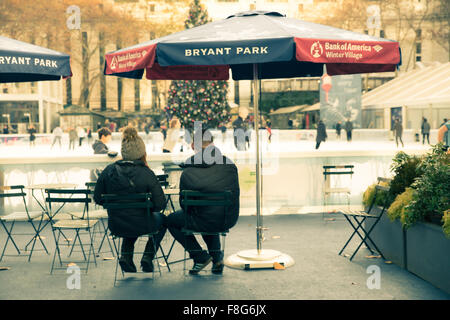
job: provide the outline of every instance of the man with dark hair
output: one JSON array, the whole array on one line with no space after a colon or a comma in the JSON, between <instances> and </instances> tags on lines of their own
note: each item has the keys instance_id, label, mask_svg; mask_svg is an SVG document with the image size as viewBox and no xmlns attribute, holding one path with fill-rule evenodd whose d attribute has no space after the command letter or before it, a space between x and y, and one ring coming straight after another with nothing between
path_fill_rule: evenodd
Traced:
<instances>
[{"instance_id":1,"label":"man with dark hair","mask_svg":"<svg viewBox=\"0 0 450 320\"><path fill-rule=\"evenodd\" d=\"M110 151L109 150L106 144L111 140L111 132L108 128L104 127L105 128L101 128L98 132L99 140L96 140L92 146L94 150L94 154L106 154Z\"/></svg>"},{"instance_id":2,"label":"man with dark hair","mask_svg":"<svg viewBox=\"0 0 450 320\"><path fill-rule=\"evenodd\" d=\"M106 145L111 139L111 132L108 128L104 127L99 130L98 131L99 140L96 140L92 146L94 150L94 154L107 154L111 157L115 157L118 153L114 151L109 151L109 149L107 145ZM90 180L93 181L97 181L97 180L103 169L104 168L97 168L92 170L91 171L90 176Z\"/></svg>"},{"instance_id":3,"label":"man with dark hair","mask_svg":"<svg viewBox=\"0 0 450 320\"><path fill-rule=\"evenodd\" d=\"M184 190L192 190L202 192L223 192L228 190L232 191L232 205L224 215L223 207L199 207L189 208L189 214L181 210L169 215L167 219L167 225L170 232L177 241L185 247L194 261L194 265L189 274L196 274L213 261L212 273L221 274L224 268L223 255L220 249L220 237L216 235L202 235L203 239L207 245L208 251L202 250L194 235L186 235L181 231L187 219L187 228L197 231L209 232L220 231L231 228L236 224L239 214L239 197L240 193L237 167L230 159L222 155L221 151L213 144L212 135L206 130L197 129L192 145L195 155L187 159L183 165L183 172L180 179L180 192ZM180 204L183 209L183 204L180 196Z\"/></svg>"}]
</instances>

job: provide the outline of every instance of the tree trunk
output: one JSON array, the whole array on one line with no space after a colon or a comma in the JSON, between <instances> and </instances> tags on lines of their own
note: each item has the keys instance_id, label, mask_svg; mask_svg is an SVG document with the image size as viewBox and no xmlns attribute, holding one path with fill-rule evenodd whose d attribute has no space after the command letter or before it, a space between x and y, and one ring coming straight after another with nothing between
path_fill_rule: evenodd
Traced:
<instances>
[{"instance_id":1,"label":"tree trunk","mask_svg":"<svg viewBox=\"0 0 450 320\"><path fill-rule=\"evenodd\" d=\"M106 77L103 72L105 61L104 56L105 58L105 51L104 34L103 32L99 32L99 49L100 71L100 110L102 111L106 111L107 106L106 89Z\"/></svg>"}]
</instances>

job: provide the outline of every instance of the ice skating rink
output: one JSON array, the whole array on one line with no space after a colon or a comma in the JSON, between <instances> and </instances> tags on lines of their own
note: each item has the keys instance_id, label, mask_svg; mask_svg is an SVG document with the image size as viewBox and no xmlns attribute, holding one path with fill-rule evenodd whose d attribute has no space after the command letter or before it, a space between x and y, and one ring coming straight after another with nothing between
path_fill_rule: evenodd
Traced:
<instances>
[{"instance_id":1,"label":"ice skating rink","mask_svg":"<svg viewBox=\"0 0 450 320\"><path fill-rule=\"evenodd\" d=\"M323 165L353 164L355 168L352 178L344 177L332 180L332 186L344 185L351 188L351 206L361 207L362 194L367 186L375 182L378 176L389 177L392 157L400 150L410 154L424 154L432 147L405 137L405 147L397 147L394 141L377 136L372 140L357 140L346 142L343 134L341 141L332 136L316 150L313 131L301 136L296 131L273 135L272 142L268 143L266 132L262 130L261 141L261 151L263 162L263 189L262 206L264 215L323 212ZM87 141L73 150L68 150L68 141L63 140L62 146L56 145L51 148L51 135L37 140L36 146L30 147L26 140L0 144L0 184L5 185L22 184L26 186L45 183L73 183L82 188L89 179L92 169L105 167L109 163L116 160L103 155L94 156L92 148ZM220 133L215 135L215 144L238 165L241 190L241 215L255 215L255 140L253 134L248 151L236 151L231 134L224 138ZM185 143L181 152L181 142L176 146L173 154L162 154L162 138L156 135L148 137L144 133L150 167L158 174L162 173L162 162L180 162L194 153ZM115 135L109 146L110 150L118 151L120 156L120 135ZM330 199L337 209L348 200L341 195ZM15 206L15 203L5 202L3 207ZM176 176L172 182L175 187L177 183Z\"/></svg>"}]
</instances>

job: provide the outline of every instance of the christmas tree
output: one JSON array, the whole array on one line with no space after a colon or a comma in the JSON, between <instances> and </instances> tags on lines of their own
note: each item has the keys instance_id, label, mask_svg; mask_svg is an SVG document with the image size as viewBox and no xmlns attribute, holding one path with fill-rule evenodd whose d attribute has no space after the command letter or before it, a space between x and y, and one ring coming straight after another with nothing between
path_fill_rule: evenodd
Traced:
<instances>
[{"instance_id":1,"label":"christmas tree","mask_svg":"<svg viewBox=\"0 0 450 320\"><path fill-rule=\"evenodd\" d=\"M230 121L230 108L227 99L228 85L228 81L196 80L178 80L172 82L168 94L168 104L166 107L166 112L169 118L176 116L180 121L183 127L190 130L193 126L195 121L201 121L210 128L215 128ZM209 22L207 12L200 3L200 0L193 0L190 6L189 16L185 23L185 28L187 29L204 24Z\"/></svg>"}]
</instances>

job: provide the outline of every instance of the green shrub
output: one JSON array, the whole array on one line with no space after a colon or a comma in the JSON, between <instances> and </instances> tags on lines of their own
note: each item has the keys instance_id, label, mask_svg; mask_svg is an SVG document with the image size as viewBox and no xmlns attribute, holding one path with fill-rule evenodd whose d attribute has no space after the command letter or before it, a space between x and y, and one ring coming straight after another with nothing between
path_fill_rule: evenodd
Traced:
<instances>
[{"instance_id":1,"label":"green shrub","mask_svg":"<svg viewBox=\"0 0 450 320\"><path fill-rule=\"evenodd\" d=\"M369 207L373 200L375 195L376 189L375 190L376 183L370 185L363 194L363 197L362 202L365 207ZM384 205L384 202L387 196L388 196L387 192L386 192L382 190L378 190L378 193L377 198L375 202L375 205L380 206ZM389 186L389 184L381 181L380 185L385 186Z\"/></svg>"},{"instance_id":2,"label":"green shrub","mask_svg":"<svg viewBox=\"0 0 450 320\"><path fill-rule=\"evenodd\" d=\"M443 215L443 230L446 237L450 238L450 210L446 210Z\"/></svg>"},{"instance_id":3,"label":"green shrub","mask_svg":"<svg viewBox=\"0 0 450 320\"><path fill-rule=\"evenodd\" d=\"M405 227L409 227L419 221L427 221L429 222L442 221L443 216L443 212L450 209L450 156L446 154L442 147L442 144L438 144L433 148L432 152L426 155L418 168L424 172L420 177L416 178L415 182L410 186L417 191L413 194L412 200L405 211L404 222Z\"/></svg>"},{"instance_id":4,"label":"green shrub","mask_svg":"<svg viewBox=\"0 0 450 320\"><path fill-rule=\"evenodd\" d=\"M404 221L405 211L408 205L412 199L414 191L412 188L406 188L406 190L402 193L397 196L394 201L390 206L387 211L387 214L391 221L394 221L398 219Z\"/></svg>"},{"instance_id":5,"label":"green shrub","mask_svg":"<svg viewBox=\"0 0 450 320\"><path fill-rule=\"evenodd\" d=\"M390 184L390 193L393 200L399 195L404 192L406 188L410 187L414 180L419 177L423 174L423 170L420 165L421 161L421 158L414 156L410 156L403 152L399 152L393 159L393 163L391 166L391 170L394 174L393 178Z\"/></svg>"}]
</instances>

